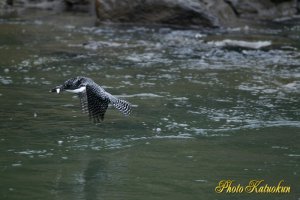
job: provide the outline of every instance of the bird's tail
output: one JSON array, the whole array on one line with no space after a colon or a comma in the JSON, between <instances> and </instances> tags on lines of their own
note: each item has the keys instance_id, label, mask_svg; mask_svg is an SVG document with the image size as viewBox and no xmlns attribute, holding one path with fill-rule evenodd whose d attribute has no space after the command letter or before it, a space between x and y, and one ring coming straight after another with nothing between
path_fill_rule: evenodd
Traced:
<instances>
[{"instance_id":1,"label":"bird's tail","mask_svg":"<svg viewBox=\"0 0 300 200\"><path fill-rule=\"evenodd\" d=\"M112 102L113 106L116 108L125 115L127 116L129 115L131 111L131 106L132 108L131 104L124 100L118 99L116 98L114 102Z\"/></svg>"},{"instance_id":2,"label":"bird's tail","mask_svg":"<svg viewBox=\"0 0 300 200\"><path fill-rule=\"evenodd\" d=\"M132 107L130 103L124 100L119 99L116 97L107 92L106 91L106 95L110 98L109 99L112 105L116 108L126 116L128 116L130 114L131 110Z\"/></svg>"}]
</instances>

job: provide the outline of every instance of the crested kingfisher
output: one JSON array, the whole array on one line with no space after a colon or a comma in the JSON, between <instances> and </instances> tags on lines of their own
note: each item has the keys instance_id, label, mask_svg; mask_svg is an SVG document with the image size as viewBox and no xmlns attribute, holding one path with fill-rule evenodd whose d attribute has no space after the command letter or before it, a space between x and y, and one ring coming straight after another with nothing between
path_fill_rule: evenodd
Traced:
<instances>
[{"instance_id":1,"label":"crested kingfisher","mask_svg":"<svg viewBox=\"0 0 300 200\"><path fill-rule=\"evenodd\" d=\"M77 94L80 100L82 111L89 114L89 119L96 123L102 121L103 121L105 113L108 107L109 103L110 103L127 117L131 111L131 104L124 100L119 99L116 97L105 91L102 87L97 84L91 79L87 77L78 76L74 78L69 79L62 84L50 90L50 92L54 92L59 93L65 91Z\"/></svg>"}]
</instances>

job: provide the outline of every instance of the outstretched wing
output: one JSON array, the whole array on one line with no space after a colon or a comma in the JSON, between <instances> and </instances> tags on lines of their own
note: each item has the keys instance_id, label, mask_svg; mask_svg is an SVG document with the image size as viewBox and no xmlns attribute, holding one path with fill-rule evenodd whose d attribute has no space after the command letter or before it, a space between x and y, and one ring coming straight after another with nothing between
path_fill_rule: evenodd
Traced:
<instances>
[{"instance_id":1,"label":"outstretched wing","mask_svg":"<svg viewBox=\"0 0 300 200\"><path fill-rule=\"evenodd\" d=\"M104 98L106 97L103 95L101 95L101 91L99 91L94 87L90 85L87 85L85 91L80 93L79 94L82 110L89 113L89 117L91 121L92 119L95 123L98 122L103 121L104 117L104 115L108 107L109 102L110 102L108 98Z\"/></svg>"},{"instance_id":2,"label":"outstretched wing","mask_svg":"<svg viewBox=\"0 0 300 200\"><path fill-rule=\"evenodd\" d=\"M84 91L79 93L78 92L78 96L80 100L81 108L83 113L87 113L88 111L88 103L87 98L86 91Z\"/></svg>"}]
</instances>

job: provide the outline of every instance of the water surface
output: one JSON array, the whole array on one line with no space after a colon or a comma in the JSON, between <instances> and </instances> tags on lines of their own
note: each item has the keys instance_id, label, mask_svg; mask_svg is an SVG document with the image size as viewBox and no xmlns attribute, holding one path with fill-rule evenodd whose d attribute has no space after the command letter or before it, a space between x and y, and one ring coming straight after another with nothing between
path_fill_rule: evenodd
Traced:
<instances>
[{"instance_id":1,"label":"water surface","mask_svg":"<svg viewBox=\"0 0 300 200\"><path fill-rule=\"evenodd\" d=\"M81 14L45 14L33 13L22 18L9 18L0 20L0 153L0 199L187 199L300 199L299 169L300 159L299 137L300 123L299 95L300 83L300 57L299 22L294 22L267 27L213 30L183 30L165 27L105 25L94 26L93 19ZM134 107L131 117L124 117L111 107L107 112L103 123L95 125L80 110L79 99L71 94L57 95L49 92L50 88L78 75L90 77L111 93L132 103ZM276 185L281 180L292 187L292 192L286 195L216 194L213 190L221 179L230 179L245 185L252 179L263 179L270 185ZM255 42L270 41L272 45L259 49L214 45L214 41L222 41L226 39Z\"/></svg>"}]
</instances>

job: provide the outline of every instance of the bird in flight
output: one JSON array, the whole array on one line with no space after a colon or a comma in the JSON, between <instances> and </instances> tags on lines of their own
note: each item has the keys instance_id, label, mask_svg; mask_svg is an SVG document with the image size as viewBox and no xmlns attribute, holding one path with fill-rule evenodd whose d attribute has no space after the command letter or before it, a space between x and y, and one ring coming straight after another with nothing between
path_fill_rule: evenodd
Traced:
<instances>
[{"instance_id":1,"label":"bird in flight","mask_svg":"<svg viewBox=\"0 0 300 200\"><path fill-rule=\"evenodd\" d=\"M103 121L105 113L108 107L109 103L110 103L127 117L131 111L131 104L124 100L119 99L107 92L100 86L91 79L86 77L79 76L74 78L69 79L62 85L57 86L49 91L59 93L65 91L77 94L80 100L82 111L89 114L89 118L95 123Z\"/></svg>"}]
</instances>

